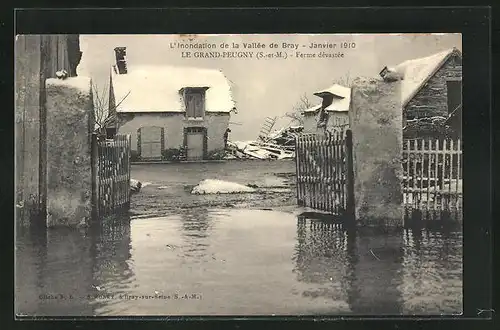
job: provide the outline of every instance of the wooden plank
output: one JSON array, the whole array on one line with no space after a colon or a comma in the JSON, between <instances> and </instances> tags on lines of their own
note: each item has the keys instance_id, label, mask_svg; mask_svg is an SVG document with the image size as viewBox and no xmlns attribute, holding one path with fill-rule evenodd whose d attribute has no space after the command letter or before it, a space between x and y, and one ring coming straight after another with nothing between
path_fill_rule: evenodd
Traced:
<instances>
[{"instance_id":1,"label":"wooden plank","mask_svg":"<svg viewBox=\"0 0 500 330\"><path fill-rule=\"evenodd\" d=\"M347 195L346 187L344 178L346 174L346 168L345 157L346 159L345 141L343 136L339 131L338 133L339 139L339 143L340 159L339 157L340 169L339 176L341 191L341 206L344 211L346 209L347 199L346 197Z\"/></svg>"},{"instance_id":2,"label":"wooden plank","mask_svg":"<svg viewBox=\"0 0 500 330\"><path fill-rule=\"evenodd\" d=\"M296 194L297 204L302 207L301 202L300 185L299 178L301 174L300 171L300 158L301 160L299 149L300 148L299 141L299 137L295 137L295 153L296 173L295 171L296 177Z\"/></svg>"},{"instance_id":3,"label":"wooden plank","mask_svg":"<svg viewBox=\"0 0 500 330\"><path fill-rule=\"evenodd\" d=\"M336 157L335 161L336 167L335 179L337 184L336 209L336 214L340 213L340 208L342 204L342 197L343 191L342 193L341 173L342 171L341 164L340 160L342 156L341 154L341 150L339 146L339 136L338 132L334 132L334 142Z\"/></svg>"},{"instance_id":4,"label":"wooden plank","mask_svg":"<svg viewBox=\"0 0 500 330\"><path fill-rule=\"evenodd\" d=\"M304 147L304 158L306 170L306 173L309 174L310 172L310 165L306 156L307 156L307 150L310 146L309 139L310 141L310 137L306 137ZM307 202L306 206L309 207L311 207L311 195L310 182L308 179L306 182L306 188Z\"/></svg>"},{"instance_id":5,"label":"wooden plank","mask_svg":"<svg viewBox=\"0 0 500 330\"><path fill-rule=\"evenodd\" d=\"M456 190L458 194L459 188L459 184L462 179L461 170L461 159L462 155L461 148L461 141L459 138L457 141L457 149L459 152L457 159L457 179ZM459 204L458 202L460 201L457 201L457 211L462 208L461 201L461 199Z\"/></svg>"},{"instance_id":6,"label":"wooden plank","mask_svg":"<svg viewBox=\"0 0 500 330\"><path fill-rule=\"evenodd\" d=\"M426 189L427 199L426 203L427 215L430 209L430 189L431 179L430 181L431 173L431 157L432 155L430 151L431 151L432 147L431 139L426 139L427 145L427 149L428 153L426 154L427 156L427 174L426 172L427 178L427 185Z\"/></svg>"},{"instance_id":7,"label":"wooden plank","mask_svg":"<svg viewBox=\"0 0 500 330\"><path fill-rule=\"evenodd\" d=\"M442 162L441 181L440 190L441 192L445 190L444 189L445 181L444 181L446 173L446 156L447 144L447 140L443 140L442 158ZM440 204L440 211L444 211L445 207L444 199L445 198L441 197Z\"/></svg>"},{"instance_id":8,"label":"wooden plank","mask_svg":"<svg viewBox=\"0 0 500 330\"><path fill-rule=\"evenodd\" d=\"M435 212L437 209L437 201L438 187L439 183L438 180L435 180L434 187L434 199L433 201L434 203L433 208ZM439 175L439 155L437 152L435 155L435 178L438 179ZM439 150L439 140L435 140L435 150Z\"/></svg>"},{"instance_id":9,"label":"wooden plank","mask_svg":"<svg viewBox=\"0 0 500 330\"><path fill-rule=\"evenodd\" d=\"M95 221L98 216L98 200L99 196L98 187L99 182L98 181L98 156L97 135L92 133L91 140L91 176L92 184L91 182L92 192L92 217Z\"/></svg>"},{"instance_id":10,"label":"wooden plank","mask_svg":"<svg viewBox=\"0 0 500 330\"><path fill-rule=\"evenodd\" d=\"M451 195L452 191L453 167L453 165L454 153L449 153L449 163L450 163L448 172L449 176L448 191L450 200L448 202L447 209L451 211L452 204L457 202L455 201L457 200L452 200ZM454 147L453 140L450 140L449 150L454 152Z\"/></svg>"},{"instance_id":11,"label":"wooden plank","mask_svg":"<svg viewBox=\"0 0 500 330\"><path fill-rule=\"evenodd\" d=\"M324 166L325 170L325 182L328 188L328 191L326 203L326 211L327 211L331 213L333 212L332 207L333 203L333 199L334 197L332 192L333 192L331 181L331 173L329 164L331 161L331 155L330 151L331 139L330 137L327 137L325 145L325 162Z\"/></svg>"},{"instance_id":12,"label":"wooden plank","mask_svg":"<svg viewBox=\"0 0 500 330\"><path fill-rule=\"evenodd\" d=\"M346 135L347 171L347 194L346 211L348 218L349 216L349 221L354 222L355 220L355 206L354 183L354 172L353 149L352 130L346 130Z\"/></svg>"},{"instance_id":13,"label":"wooden plank","mask_svg":"<svg viewBox=\"0 0 500 330\"><path fill-rule=\"evenodd\" d=\"M313 158L311 154L311 150L313 147L313 141L316 139L313 137L309 137L308 142L308 146L305 151L306 152L307 158L306 159L309 165L309 170L312 175L313 168L314 170L316 167L316 171L314 171L314 174L318 173L316 166L317 164L315 163ZM315 202L315 187L316 175L315 175L315 179L310 181L310 190L311 202L310 206L313 208L316 208Z\"/></svg>"},{"instance_id":14,"label":"wooden plank","mask_svg":"<svg viewBox=\"0 0 500 330\"><path fill-rule=\"evenodd\" d=\"M413 140L413 143L411 148L410 151L412 155L412 175L413 179L411 181L411 188L414 189L416 188L416 181L418 180L415 180L416 176L416 158L414 152L416 149L416 140ZM414 193L413 193L412 194L412 204L415 208L417 206L416 201L417 203L418 195Z\"/></svg>"}]
</instances>

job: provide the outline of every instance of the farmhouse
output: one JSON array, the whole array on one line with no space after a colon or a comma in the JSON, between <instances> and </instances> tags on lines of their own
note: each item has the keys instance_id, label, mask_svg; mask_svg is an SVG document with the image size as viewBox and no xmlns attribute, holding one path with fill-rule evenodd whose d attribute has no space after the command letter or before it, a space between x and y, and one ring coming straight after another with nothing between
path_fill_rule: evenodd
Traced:
<instances>
[{"instance_id":1,"label":"farmhouse","mask_svg":"<svg viewBox=\"0 0 500 330\"><path fill-rule=\"evenodd\" d=\"M349 118L348 113L350 102L350 98L351 92L350 88L342 86L338 84L334 84L328 88L314 93L314 95L322 98L322 103L312 107L303 111L304 119L304 133L320 133L342 131L348 127L349 123Z\"/></svg>"},{"instance_id":2,"label":"farmhouse","mask_svg":"<svg viewBox=\"0 0 500 330\"><path fill-rule=\"evenodd\" d=\"M187 160L207 159L209 153L224 148L224 134L228 128L231 111L235 110L229 82L221 71L189 67L159 66L127 66L124 47L115 48L117 62L110 75L110 112L115 112L116 116L117 134L131 134L133 152L142 160L161 159L166 153L178 150L185 150Z\"/></svg>"},{"instance_id":3,"label":"farmhouse","mask_svg":"<svg viewBox=\"0 0 500 330\"><path fill-rule=\"evenodd\" d=\"M427 57L409 60L405 61L398 65L392 68L386 67L380 72L380 76L385 80L390 80L401 79L402 88L403 120L403 127L407 126L407 123L424 118L441 118L443 123L453 114L455 118L457 114L461 114L462 96L462 53L456 48L452 48ZM453 123L452 127L454 131L460 131L460 120L448 120L449 123Z\"/></svg>"}]
</instances>

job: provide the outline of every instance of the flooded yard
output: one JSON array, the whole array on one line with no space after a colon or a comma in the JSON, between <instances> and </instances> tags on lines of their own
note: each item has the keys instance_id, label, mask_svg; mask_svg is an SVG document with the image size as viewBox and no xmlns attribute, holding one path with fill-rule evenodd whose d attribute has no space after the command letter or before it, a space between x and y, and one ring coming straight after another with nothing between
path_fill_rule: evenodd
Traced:
<instances>
[{"instance_id":1,"label":"flooded yard","mask_svg":"<svg viewBox=\"0 0 500 330\"><path fill-rule=\"evenodd\" d=\"M223 163L201 163L132 165L132 177L140 181L144 185L140 193L132 197L131 208L133 215L137 217L146 217L171 213L176 213L180 210L202 207L245 208L261 208L273 209L294 207L296 203L295 194L295 162L288 160L277 161L259 160L250 160L246 161L230 161ZM257 193L233 194L223 194L197 195L191 194L192 189L204 179L212 179L223 180L256 187Z\"/></svg>"},{"instance_id":2,"label":"flooded yard","mask_svg":"<svg viewBox=\"0 0 500 330\"><path fill-rule=\"evenodd\" d=\"M147 184L140 193L132 196L131 215L108 223L98 228L88 228L84 230L53 229L45 233L19 233L16 245L16 313L25 315L108 316L137 315L251 315L386 314L445 314L460 313L462 309L462 233L458 231L398 231L388 235L366 232L350 233L337 226L299 217L301 210L295 207L294 162L250 162L132 166L132 177ZM257 187L257 193L218 195L191 195L191 189L203 179L221 179Z\"/></svg>"}]
</instances>

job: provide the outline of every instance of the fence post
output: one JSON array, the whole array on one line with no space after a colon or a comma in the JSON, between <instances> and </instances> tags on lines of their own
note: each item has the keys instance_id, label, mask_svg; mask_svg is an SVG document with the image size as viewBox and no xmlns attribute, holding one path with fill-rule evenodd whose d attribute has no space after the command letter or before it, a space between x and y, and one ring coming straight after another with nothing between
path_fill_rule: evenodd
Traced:
<instances>
[{"instance_id":1,"label":"fence post","mask_svg":"<svg viewBox=\"0 0 500 330\"><path fill-rule=\"evenodd\" d=\"M353 147L352 132L350 129L346 131L346 143L347 179L347 190L346 213L347 219L351 224L355 222L355 204L354 197L355 199L354 190L354 172L353 165L354 167L353 152Z\"/></svg>"},{"instance_id":2,"label":"fence post","mask_svg":"<svg viewBox=\"0 0 500 330\"><path fill-rule=\"evenodd\" d=\"M98 155L97 134L92 132L91 141L91 168L92 200L91 198L92 204L92 221L96 220L98 216L98 191L99 191L97 179L98 165Z\"/></svg>"},{"instance_id":3,"label":"fence post","mask_svg":"<svg viewBox=\"0 0 500 330\"><path fill-rule=\"evenodd\" d=\"M296 172L295 170L296 176L296 194L297 202L298 206L302 206L300 192L299 184L300 186L299 179L300 174L299 167L299 158L300 160L299 153L299 138L297 135L295 138L295 160Z\"/></svg>"}]
</instances>

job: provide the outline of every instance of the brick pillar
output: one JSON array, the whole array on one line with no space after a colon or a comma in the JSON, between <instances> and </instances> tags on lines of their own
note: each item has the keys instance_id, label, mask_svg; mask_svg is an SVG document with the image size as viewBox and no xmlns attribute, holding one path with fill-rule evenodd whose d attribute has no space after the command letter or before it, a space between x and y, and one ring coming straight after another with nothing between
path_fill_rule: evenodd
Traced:
<instances>
[{"instance_id":1,"label":"brick pillar","mask_svg":"<svg viewBox=\"0 0 500 330\"><path fill-rule=\"evenodd\" d=\"M47 135L47 227L62 225L69 226L75 226L91 217L92 182L91 177L91 122L90 117L93 110L93 104L90 79L82 77L72 77L64 80L56 79L48 79L46 83Z\"/></svg>"},{"instance_id":2,"label":"brick pillar","mask_svg":"<svg viewBox=\"0 0 500 330\"><path fill-rule=\"evenodd\" d=\"M354 187L356 220L362 225L387 226L399 226L403 224L403 211L401 186L402 170L401 160L402 154L402 107L400 87L400 81L388 82L376 79L359 78L354 81L351 93L350 124L353 135L353 150L355 181Z\"/></svg>"}]
</instances>

